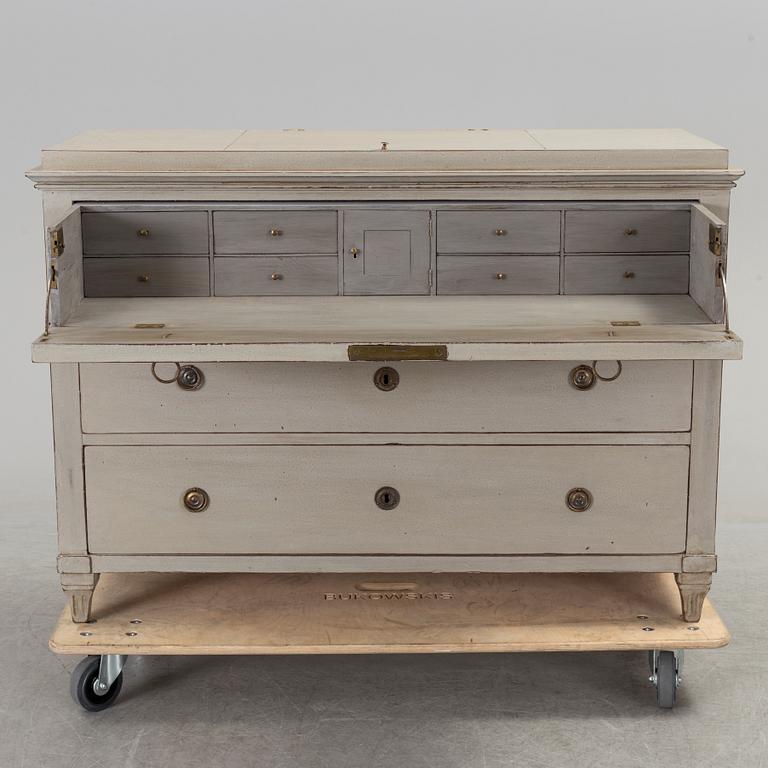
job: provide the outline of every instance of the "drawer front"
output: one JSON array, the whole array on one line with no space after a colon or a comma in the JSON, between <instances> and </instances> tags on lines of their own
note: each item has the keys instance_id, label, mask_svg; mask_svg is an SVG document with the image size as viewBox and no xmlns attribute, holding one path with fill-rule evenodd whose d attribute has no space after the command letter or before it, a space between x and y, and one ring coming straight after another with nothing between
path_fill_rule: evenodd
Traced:
<instances>
[{"instance_id":1,"label":"drawer front","mask_svg":"<svg viewBox=\"0 0 768 768\"><path fill-rule=\"evenodd\" d=\"M658 210L649 211L633 210L595 210L591 211L567 211L565 215L565 251L571 253L655 252L688 252L690 248L690 212L681 210L670 211Z\"/></svg>"},{"instance_id":2,"label":"drawer front","mask_svg":"<svg viewBox=\"0 0 768 768\"><path fill-rule=\"evenodd\" d=\"M336 295L338 291L337 256L327 257L219 257L214 258L215 292L216 296L291 295Z\"/></svg>"},{"instance_id":3,"label":"drawer front","mask_svg":"<svg viewBox=\"0 0 768 768\"><path fill-rule=\"evenodd\" d=\"M205 382L197 391L182 390L177 384L161 384L153 378L149 363L81 364L82 426L86 433L241 432L520 432L687 431L690 427L692 368L691 361L644 361L624 363L621 375L613 382L599 382L589 390L579 390L570 385L569 374L578 362L404 362L391 364L400 379L395 388L385 392L375 386L374 378L381 365L373 363L199 363ZM162 364L156 370L161 379L173 376L173 364ZM606 362L601 372L612 376L614 365Z\"/></svg>"},{"instance_id":4,"label":"drawer front","mask_svg":"<svg viewBox=\"0 0 768 768\"><path fill-rule=\"evenodd\" d=\"M437 260L437 293L450 295L465 294L485 295L492 294L557 294L559 290L559 256L497 256L493 257L463 256L441 256Z\"/></svg>"},{"instance_id":5,"label":"drawer front","mask_svg":"<svg viewBox=\"0 0 768 768\"><path fill-rule=\"evenodd\" d=\"M281 254L285 253L304 254L337 254L337 215L335 211L297 211L275 210L271 211L217 211L213 213L214 231L214 249L217 254Z\"/></svg>"},{"instance_id":6,"label":"drawer front","mask_svg":"<svg viewBox=\"0 0 768 768\"><path fill-rule=\"evenodd\" d=\"M118 212L83 212L82 217L83 251L84 255L181 255L208 254L208 214L204 211L122 211Z\"/></svg>"},{"instance_id":7,"label":"drawer front","mask_svg":"<svg viewBox=\"0 0 768 768\"><path fill-rule=\"evenodd\" d=\"M180 296L209 296L209 261L207 257L182 258L178 257L112 257L108 258L84 258L83 263L84 296L89 298L110 297L157 297Z\"/></svg>"},{"instance_id":8,"label":"drawer front","mask_svg":"<svg viewBox=\"0 0 768 768\"><path fill-rule=\"evenodd\" d=\"M476 254L517 253L560 253L560 211L438 211L437 216L437 253Z\"/></svg>"},{"instance_id":9,"label":"drawer front","mask_svg":"<svg viewBox=\"0 0 768 768\"><path fill-rule=\"evenodd\" d=\"M687 509L688 448L684 446L284 446L101 446L85 448L85 465L89 550L96 554L224 553L231 554L364 554L379 553L492 554L540 553L639 554L684 551ZM570 490L585 487L593 497L590 508L575 512L565 503ZM207 509L192 512L183 504L186 491L200 488L209 496ZM393 507L394 491L389 491L387 510L376 504L377 490L395 488L400 501Z\"/></svg>"},{"instance_id":10,"label":"drawer front","mask_svg":"<svg viewBox=\"0 0 768 768\"><path fill-rule=\"evenodd\" d=\"M685 255L659 255L637 254L638 255L567 256L565 260L564 273L564 293L569 294L687 294L689 285L689 257Z\"/></svg>"}]
</instances>

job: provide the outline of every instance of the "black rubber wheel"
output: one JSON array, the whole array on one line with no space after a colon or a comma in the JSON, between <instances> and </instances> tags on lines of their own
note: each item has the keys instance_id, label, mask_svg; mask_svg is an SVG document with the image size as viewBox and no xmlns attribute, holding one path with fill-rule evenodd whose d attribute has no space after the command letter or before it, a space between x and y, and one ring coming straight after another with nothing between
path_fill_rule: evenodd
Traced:
<instances>
[{"instance_id":1,"label":"black rubber wheel","mask_svg":"<svg viewBox=\"0 0 768 768\"><path fill-rule=\"evenodd\" d=\"M656 671L657 680L656 684L657 704L661 709L670 709L674 707L676 701L677 683L677 675L675 654L671 651L660 651L657 658Z\"/></svg>"},{"instance_id":2,"label":"black rubber wheel","mask_svg":"<svg viewBox=\"0 0 768 768\"><path fill-rule=\"evenodd\" d=\"M94 682L98 677L100 662L100 656L89 656L82 660L73 670L70 681L70 692L74 700L87 711L94 712L103 710L111 706L117 698L122 688L123 678L122 671L118 676L107 691L102 695L97 694L94 689Z\"/></svg>"}]
</instances>

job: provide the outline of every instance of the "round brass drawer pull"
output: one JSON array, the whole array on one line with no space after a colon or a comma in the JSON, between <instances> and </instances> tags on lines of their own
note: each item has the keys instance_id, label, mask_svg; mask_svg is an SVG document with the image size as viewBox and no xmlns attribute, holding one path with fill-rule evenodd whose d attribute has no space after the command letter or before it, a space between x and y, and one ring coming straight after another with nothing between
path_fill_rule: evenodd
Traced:
<instances>
[{"instance_id":1,"label":"round brass drawer pull","mask_svg":"<svg viewBox=\"0 0 768 768\"><path fill-rule=\"evenodd\" d=\"M283 275L279 273L272 273L269 278L273 281L278 281L283 279Z\"/></svg>"},{"instance_id":2,"label":"round brass drawer pull","mask_svg":"<svg viewBox=\"0 0 768 768\"><path fill-rule=\"evenodd\" d=\"M506 273L498 272L500 273L496 273L495 278L497 280L505 280L507 277Z\"/></svg>"},{"instance_id":3,"label":"round brass drawer pull","mask_svg":"<svg viewBox=\"0 0 768 768\"><path fill-rule=\"evenodd\" d=\"M638 230L636 228L630 227L626 229L625 228L624 234L627 236L635 236L638 234Z\"/></svg>"},{"instance_id":4,"label":"round brass drawer pull","mask_svg":"<svg viewBox=\"0 0 768 768\"><path fill-rule=\"evenodd\" d=\"M148 274L141 274L137 276L137 281L141 283L149 283L151 280L151 276Z\"/></svg>"},{"instance_id":5,"label":"round brass drawer pull","mask_svg":"<svg viewBox=\"0 0 768 768\"><path fill-rule=\"evenodd\" d=\"M586 365L579 365L571 370L569 377L571 385L580 390L587 390L594 386L597 380L594 369L590 366Z\"/></svg>"},{"instance_id":6,"label":"round brass drawer pull","mask_svg":"<svg viewBox=\"0 0 768 768\"><path fill-rule=\"evenodd\" d=\"M208 508L210 502L210 498L207 492L201 488L194 487L189 489L184 493L183 500L184 505L190 512L201 512Z\"/></svg>"},{"instance_id":7,"label":"round brass drawer pull","mask_svg":"<svg viewBox=\"0 0 768 768\"><path fill-rule=\"evenodd\" d=\"M591 492L584 488L578 487L570 490L566 497L566 503L569 509L576 512L582 512L587 510L592 506L593 498Z\"/></svg>"},{"instance_id":8,"label":"round brass drawer pull","mask_svg":"<svg viewBox=\"0 0 768 768\"><path fill-rule=\"evenodd\" d=\"M283 232L282 230L276 228L272 228L269 232L270 236L275 237L277 237L282 236Z\"/></svg>"},{"instance_id":9,"label":"round brass drawer pull","mask_svg":"<svg viewBox=\"0 0 768 768\"><path fill-rule=\"evenodd\" d=\"M378 489L375 494L374 499L377 506L383 510L391 510L398 506L400 499L400 493L394 488L389 486L385 486Z\"/></svg>"},{"instance_id":10,"label":"round brass drawer pull","mask_svg":"<svg viewBox=\"0 0 768 768\"><path fill-rule=\"evenodd\" d=\"M500 228L495 230L495 235L498 236L504 236L507 234L507 230L502 228Z\"/></svg>"},{"instance_id":11,"label":"round brass drawer pull","mask_svg":"<svg viewBox=\"0 0 768 768\"><path fill-rule=\"evenodd\" d=\"M624 279L631 279L635 278L635 272L633 271L625 271L623 275Z\"/></svg>"},{"instance_id":12,"label":"round brass drawer pull","mask_svg":"<svg viewBox=\"0 0 768 768\"><path fill-rule=\"evenodd\" d=\"M179 370L176 380L180 388L191 391L199 389L204 384L204 377L202 371L194 365L184 365Z\"/></svg>"},{"instance_id":13,"label":"round brass drawer pull","mask_svg":"<svg viewBox=\"0 0 768 768\"><path fill-rule=\"evenodd\" d=\"M140 228L137 232L137 236L142 238L146 238L150 237L150 230L147 228Z\"/></svg>"},{"instance_id":14,"label":"round brass drawer pull","mask_svg":"<svg viewBox=\"0 0 768 768\"><path fill-rule=\"evenodd\" d=\"M382 391L393 391L398 385L400 380L399 373L393 368L385 366L376 370L373 377L373 381L376 387Z\"/></svg>"}]
</instances>

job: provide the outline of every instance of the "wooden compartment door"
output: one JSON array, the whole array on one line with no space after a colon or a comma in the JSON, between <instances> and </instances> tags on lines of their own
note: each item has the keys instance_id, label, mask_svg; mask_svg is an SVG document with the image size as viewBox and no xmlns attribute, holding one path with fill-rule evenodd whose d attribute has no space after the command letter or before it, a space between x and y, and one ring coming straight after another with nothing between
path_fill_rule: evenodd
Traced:
<instances>
[{"instance_id":1,"label":"wooden compartment door","mask_svg":"<svg viewBox=\"0 0 768 768\"><path fill-rule=\"evenodd\" d=\"M430 293L430 230L429 211L380 210L345 211L344 218L344 293L352 295L422 295Z\"/></svg>"}]
</instances>

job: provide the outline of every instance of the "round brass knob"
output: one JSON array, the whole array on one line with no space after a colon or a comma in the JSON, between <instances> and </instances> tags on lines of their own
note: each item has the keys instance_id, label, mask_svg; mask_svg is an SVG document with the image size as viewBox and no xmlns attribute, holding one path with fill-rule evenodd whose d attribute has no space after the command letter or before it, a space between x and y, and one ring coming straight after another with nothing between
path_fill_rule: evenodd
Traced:
<instances>
[{"instance_id":1,"label":"round brass knob","mask_svg":"<svg viewBox=\"0 0 768 768\"><path fill-rule=\"evenodd\" d=\"M399 373L393 368L385 366L377 369L373 376L373 380L376 387L382 391L393 391L398 385L400 380Z\"/></svg>"},{"instance_id":2,"label":"round brass knob","mask_svg":"<svg viewBox=\"0 0 768 768\"><path fill-rule=\"evenodd\" d=\"M185 365L180 368L176 380L178 384L182 389L192 391L199 389L204 384L204 377L202 371L194 365Z\"/></svg>"},{"instance_id":3,"label":"round brass knob","mask_svg":"<svg viewBox=\"0 0 768 768\"><path fill-rule=\"evenodd\" d=\"M389 486L385 486L378 489L375 494L374 499L377 506L384 510L391 510L398 506L400 499L400 493L394 488Z\"/></svg>"},{"instance_id":4,"label":"round brass knob","mask_svg":"<svg viewBox=\"0 0 768 768\"><path fill-rule=\"evenodd\" d=\"M282 235L283 234L282 230L274 228L271 228L269 232L270 236L274 237L278 237Z\"/></svg>"},{"instance_id":5,"label":"round brass knob","mask_svg":"<svg viewBox=\"0 0 768 768\"><path fill-rule=\"evenodd\" d=\"M633 279L635 276L635 272L633 271L625 271L623 275L624 279Z\"/></svg>"},{"instance_id":6,"label":"round brass knob","mask_svg":"<svg viewBox=\"0 0 768 768\"><path fill-rule=\"evenodd\" d=\"M270 275L270 279L274 281L282 280L283 279L283 275L279 273L273 273Z\"/></svg>"},{"instance_id":7,"label":"round brass knob","mask_svg":"<svg viewBox=\"0 0 768 768\"><path fill-rule=\"evenodd\" d=\"M495 279L499 280L503 280L507 277L506 273L498 272L500 273L496 273L495 278Z\"/></svg>"},{"instance_id":8,"label":"round brass knob","mask_svg":"<svg viewBox=\"0 0 768 768\"><path fill-rule=\"evenodd\" d=\"M587 489L578 487L570 490L566 497L566 503L569 509L576 512L582 512L587 510L591 507L593 500L592 494Z\"/></svg>"},{"instance_id":9,"label":"round brass knob","mask_svg":"<svg viewBox=\"0 0 768 768\"><path fill-rule=\"evenodd\" d=\"M504 236L507 234L507 230L500 228L495 230L495 235L498 236Z\"/></svg>"},{"instance_id":10,"label":"round brass knob","mask_svg":"<svg viewBox=\"0 0 768 768\"><path fill-rule=\"evenodd\" d=\"M210 498L207 492L201 488L194 487L189 489L184 493L183 500L184 505L190 512L202 512L209 506Z\"/></svg>"},{"instance_id":11,"label":"round brass knob","mask_svg":"<svg viewBox=\"0 0 768 768\"><path fill-rule=\"evenodd\" d=\"M638 230L636 228L630 227L626 229L625 228L624 234L627 236L634 236L638 234Z\"/></svg>"},{"instance_id":12,"label":"round brass knob","mask_svg":"<svg viewBox=\"0 0 768 768\"><path fill-rule=\"evenodd\" d=\"M591 388L596 382L595 370L591 366L585 365L579 365L571 370L569 377L571 385L580 390L586 390Z\"/></svg>"},{"instance_id":13,"label":"round brass knob","mask_svg":"<svg viewBox=\"0 0 768 768\"><path fill-rule=\"evenodd\" d=\"M137 281L141 283L149 283L151 278L149 274L141 274L137 276Z\"/></svg>"},{"instance_id":14,"label":"round brass knob","mask_svg":"<svg viewBox=\"0 0 768 768\"><path fill-rule=\"evenodd\" d=\"M142 238L146 238L150 236L150 230L147 228L140 228L137 232L137 236Z\"/></svg>"},{"instance_id":15,"label":"round brass knob","mask_svg":"<svg viewBox=\"0 0 768 768\"><path fill-rule=\"evenodd\" d=\"M360 249L355 247L351 247L349 252L353 257L355 259L360 252Z\"/></svg>"}]
</instances>

